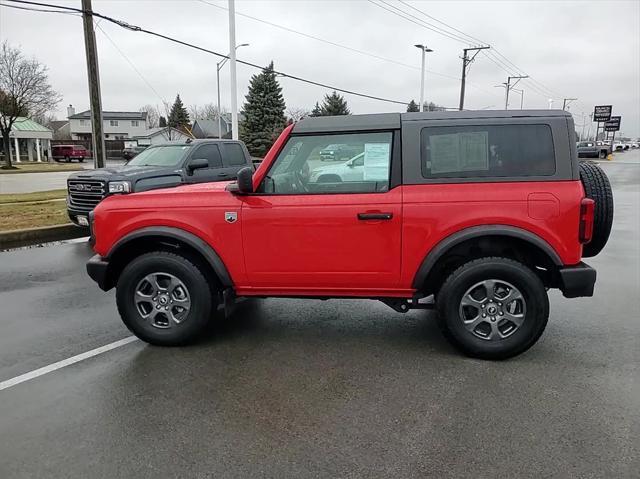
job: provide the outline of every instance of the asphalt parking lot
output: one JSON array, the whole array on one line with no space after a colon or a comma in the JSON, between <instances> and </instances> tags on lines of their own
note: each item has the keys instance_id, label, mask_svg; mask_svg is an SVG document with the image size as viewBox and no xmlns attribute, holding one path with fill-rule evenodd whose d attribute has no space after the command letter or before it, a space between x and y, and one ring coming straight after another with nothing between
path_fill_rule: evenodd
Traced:
<instances>
[{"instance_id":1,"label":"asphalt parking lot","mask_svg":"<svg viewBox=\"0 0 640 479\"><path fill-rule=\"evenodd\" d=\"M623 478L640 477L640 152L634 150L602 164L614 186L616 214L611 240L602 254L587 261L599 271L595 297L568 300L551 291L551 316L544 337L527 353L505 362L479 361L460 356L441 338L430 312L417 311L401 316L379 302L273 299L242 302L233 317L212 327L201 343L187 348L157 348L136 341L0 391L0 477L316 477ZM0 382L131 336L117 317L113 291L105 294L85 275L84 262L92 253L84 242L0 253Z\"/></svg>"}]
</instances>

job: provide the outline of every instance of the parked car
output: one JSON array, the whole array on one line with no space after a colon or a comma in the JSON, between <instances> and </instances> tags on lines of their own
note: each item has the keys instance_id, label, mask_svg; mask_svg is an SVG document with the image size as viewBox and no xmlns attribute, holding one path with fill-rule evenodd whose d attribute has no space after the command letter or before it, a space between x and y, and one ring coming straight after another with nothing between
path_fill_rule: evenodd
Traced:
<instances>
[{"instance_id":1,"label":"parked car","mask_svg":"<svg viewBox=\"0 0 640 479\"><path fill-rule=\"evenodd\" d=\"M365 154L362 152L344 163L322 166L315 169L311 172L310 181L324 183L340 181L363 181L364 177L364 160Z\"/></svg>"},{"instance_id":2,"label":"parked car","mask_svg":"<svg viewBox=\"0 0 640 479\"><path fill-rule=\"evenodd\" d=\"M104 168L73 173L67 179L67 208L70 219L78 226L88 226L88 215L105 197L115 194L125 194L177 186L183 184L235 180L238 171L244 167L254 168L250 156L243 142L228 140L188 140L184 142L172 142L146 148L125 165L113 168Z\"/></svg>"},{"instance_id":3,"label":"parked car","mask_svg":"<svg viewBox=\"0 0 640 479\"><path fill-rule=\"evenodd\" d=\"M357 153L358 149L352 145L342 144L332 144L334 145L329 145L318 152L322 161L333 160L345 160L351 157Z\"/></svg>"},{"instance_id":4,"label":"parked car","mask_svg":"<svg viewBox=\"0 0 640 479\"><path fill-rule=\"evenodd\" d=\"M624 151L625 149L625 145L621 142L614 142L613 145L613 151Z\"/></svg>"},{"instance_id":5,"label":"parked car","mask_svg":"<svg viewBox=\"0 0 640 479\"><path fill-rule=\"evenodd\" d=\"M567 297L592 296L597 273L581 259L596 255L605 247L612 225L613 201L607 175L593 162L579 162L572 139L575 124L567 111L478 111L409 113L310 118L285 128L255 173L250 167L239 170L237 181L112 196L99 204L90 217L95 256L86 264L89 275L105 291L116 286L116 303L125 325L142 340L159 345L183 344L200 338L217 306L229 311L236 297L366 298L379 300L402 314L412 309L437 308L437 320L446 337L464 353L480 358L505 358L524 352L540 338L549 317L548 289L557 288ZM337 177L327 180L316 174L317 152L328 144L363 145L342 169L328 170ZM348 176L351 166L364 174Z\"/></svg>"},{"instance_id":6,"label":"parked car","mask_svg":"<svg viewBox=\"0 0 640 479\"><path fill-rule=\"evenodd\" d=\"M90 157L89 151L82 145L53 145L51 149L52 149L52 157L57 163L63 160L67 162L71 162L71 160L77 160L83 163L85 158Z\"/></svg>"},{"instance_id":7,"label":"parked car","mask_svg":"<svg viewBox=\"0 0 640 479\"><path fill-rule=\"evenodd\" d=\"M577 143L578 158L607 158L609 148L602 144L603 142L586 141L582 141Z\"/></svg>"},{"instance_id":8,"label":"parked car","mask_svg":"<svg viewBox=\"0 0 640 479\"><path fill-rule=\"evenodd\" d=\"M123 159L127 160L128 161L130 160L149 147L147 146L134 146L136 147L127 148L123 149L122 154Z\"/></svg>"}]
</instances>

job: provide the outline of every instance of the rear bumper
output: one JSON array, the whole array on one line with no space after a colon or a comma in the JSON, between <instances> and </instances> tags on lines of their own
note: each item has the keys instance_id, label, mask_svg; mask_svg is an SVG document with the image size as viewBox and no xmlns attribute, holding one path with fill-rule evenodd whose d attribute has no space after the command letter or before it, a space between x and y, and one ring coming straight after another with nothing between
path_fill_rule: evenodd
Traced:
<instances>
[{"instance_id":1,"label":"rear bumper","mask_svg":"<svg viewBox=\"0 0 640 479\"><path fill-rule=\"evenodd\" d=\"M86 265L87 272L90 277L95 281L102 290L106 291L112 288L108 280L108 269L109 265L108 261L104 260L100 255L95 255L91 258L90 258Z\"/></svg>"},{"instance_id":2,"label":"rear bumper","mask_svg":"<svg viewBox=\"0 0 640 479\"><path fill-rule=\"evenodd\" d=\"M574 266L559 268L560 282L560 289L565 297L569 298L582 297L589 297L593 296L594 287L596 279L596 270L582 262Z\"/></svg>"}]
</instances>

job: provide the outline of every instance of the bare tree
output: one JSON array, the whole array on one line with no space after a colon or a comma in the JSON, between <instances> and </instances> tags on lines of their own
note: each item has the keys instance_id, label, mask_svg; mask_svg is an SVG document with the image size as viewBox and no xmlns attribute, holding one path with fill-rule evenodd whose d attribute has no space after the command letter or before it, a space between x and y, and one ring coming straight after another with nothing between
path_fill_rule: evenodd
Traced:
<instances>
[{"instance_id":1,"label":"bare tree","mask_svg":"<svg viewBox=\"0 0 640 479\"><path fill-rule=\"evenodd\" d=\"M19 116L26 116L43 117L57 106L61 99L60 95L54 91L49 82L46 66L38 62L35 58L27 59L19 49L11 47L6 40L0 47L0 131L3 141L6 168L12 168L10 154L10 133L13 125Z\"/></svg>"},{"instance_id":2,"label":"bare tree","mask_svg":"<svg viewBox=\"0 0 640 479\"><path fill-rule=\"evenodd\" d=\"M148 128L155 128L159 126L159 122L160 114L157 106L152 105L148 104L143 106L138 111L147 113L147 124Z\"/></svg>"},{"instance_id":3,"label":"bare tree","mask_svg":"<svg viewBox=\"0 0 640 479\"><path fill-rule=\"evenodd\" d=\"M198 119L214 120L218 120L218 110L217 106L213 103L207 103L202 106L196 105L191 105L189 108L189 115L191 120L194 121ZM224 107L220 109L223 115L227 113L227 111Z\"/></svg>"},{"instance_id":4,"label":"bare tree","mask_svg":"<svg viewBox=\"0 0 640 479\"><path fill-rule=\"evenodd\" d=\"M295 122L299 121L304 118L310 116L311 111L306 108L302 107L289 107L285 112L287 117L291 122Z\"/></svg>"}]
</instances>

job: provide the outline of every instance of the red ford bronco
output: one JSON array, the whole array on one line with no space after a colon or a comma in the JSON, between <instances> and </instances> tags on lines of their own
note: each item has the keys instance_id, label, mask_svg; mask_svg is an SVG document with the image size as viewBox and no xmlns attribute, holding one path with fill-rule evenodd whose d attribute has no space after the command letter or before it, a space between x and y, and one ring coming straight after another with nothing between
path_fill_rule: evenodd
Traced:
<instances>
[{"instance_id":1,"label":"red ford bronco","mask_svg":"<svg viewBox=\"0 0 640 479\"><path fill-rule=\"evenodd\" d=\"M468 355L485 358L507 358L531 348L543 332L549 315L548 288L559 288L567 298L592 295L597 272L580 260L598 254L608 239L613 217L613 200L608 179L596 164L578 162L572 116L563 111L448 112L362 115L307 118L285 129L255 173L249 167L240 171L236 182L208 183L108 197L97 206L89 218L96 255L87 264L88 273L104 291L116 286L117 307L126 326L141 339L157 345L180 345L198 338L216 307L230 308L236 297L367 298L382 301L398 312L435 307L442 331L453 344ZM329 145L346 145L353 155L327 165L321 154Z\"/></svg>"}]
</instances>

